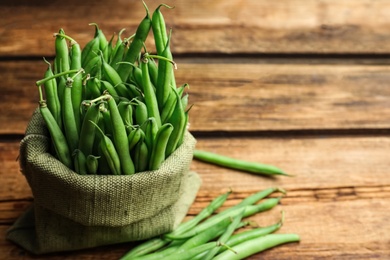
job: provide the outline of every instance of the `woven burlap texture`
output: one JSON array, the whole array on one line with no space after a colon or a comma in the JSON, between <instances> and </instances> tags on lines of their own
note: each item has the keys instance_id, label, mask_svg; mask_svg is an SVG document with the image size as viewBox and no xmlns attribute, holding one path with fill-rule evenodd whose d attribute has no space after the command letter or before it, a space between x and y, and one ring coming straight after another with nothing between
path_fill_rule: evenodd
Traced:
<instances>
[{"instance_id":1,"label":"woven burlap texture","mask_svg":"<svg viewBox=\"0 0 390 260\"><path fill-rule=\"evenodd\" d=\"M7 238L35 254L74 250L130 241L135 241L150 238L172 230L181 222L194 200L201 183L199 176L194 172L189 171L196 142L195 138L187 131L184 143L170 156L163 162L159 170L139 173L129 176L99 175L79 175L65 166L49 153L50 147L50 140L46 126L37 109L28 125L25 136L20 145L20 167L30 186L34 197L33 207L18 219L7 233Z\"/></svg>"}]
</instances>

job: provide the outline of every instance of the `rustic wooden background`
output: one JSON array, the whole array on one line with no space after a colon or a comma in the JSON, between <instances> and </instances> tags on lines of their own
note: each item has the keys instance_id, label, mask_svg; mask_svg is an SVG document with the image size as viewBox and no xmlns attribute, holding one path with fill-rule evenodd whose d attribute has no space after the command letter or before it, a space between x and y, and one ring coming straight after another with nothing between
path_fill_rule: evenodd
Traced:
<instances>
[{"instance_id":1,"label":"rustic wooden background","mask_svg":"<svg viewBox=\"0 0 390 260\"><path fill-rule=\"evenodd\" d=\"M270 224L279 218L282 208L286 213L285 224L279 232L300 234L302 242L276 248L254 256L249 259L390 259L390 1L382 0L248 0L180 1L168 0L163 2L175 6L174 10L163 10L167 24L173 29L172 49L178 66L176 73L177 82L190 84L190 102L195 104L190 115L191 130L198 140L197 147L234 157L276 165L296 177L270 179L208 165L194 161L191 167L201 175L203 184L187 217L194 215L214 197L232 188L235 192L226 205L231 205L250 193L272 186L283 187L289 192L277 208L254 218L259 224ZM6 231L15 220L33 201L31 191L19 170L17 159L19 144L30 116L37 105L38 93L34 83L43 76L46 67L41 57L53 57L54 51L52 34L62 28L83 46L92 37L93 29L87 24L96 21L108 36L126 27L128 35L132 34L145 13L141 1L119 0L106 1L100 0L68 1L50 0L1 0L0 5L0 69L1 73L0 132L0 259L117 259L130 248L126 244L40 257L33 256L4 239ZM162 1L147 0L148 7L152 10Z\"/></svg>"}]
</instances>

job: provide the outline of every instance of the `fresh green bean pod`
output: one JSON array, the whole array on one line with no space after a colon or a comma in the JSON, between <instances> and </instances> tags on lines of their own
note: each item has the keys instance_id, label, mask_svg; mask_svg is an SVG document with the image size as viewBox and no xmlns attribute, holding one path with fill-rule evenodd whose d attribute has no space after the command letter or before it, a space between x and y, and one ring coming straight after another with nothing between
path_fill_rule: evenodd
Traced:
<instances>
[{"instance_id":1,"label":"fresh green bean pod","mask_svg":"<svg viewBox=\"0 0 390 260\"><path fill-rule=\"evenodd\" d=\"M162 162L165 160L166 156L165 152L167 143L168 143L169 138L173 130L173 126L171 124L167 123L165 124L164 124L159 128L155 138L154 138L152 150L150 158L149 167L150 170L156 170L160 167Z\"/></svg>"},{"instance_id":2,"label":"fresh green bean pod","mask_svg":"<svg viewBox=\"0 0 390 260\"><path fill-rule=\"evenodd\" d=\"M219 238L218 240L221 244L225 244L232 235L234 231L238 228L242 219L244 211L241 214L236 216L223 233ZM209 260L213 259L216 254L218 253L219 249L220 248L212 248L205 257L204 260Z\"/></svg>"},{"instance_id":3,"label":"fresh green bean pod","mask_svg":"<svg viewBox=\"0 0 390 260\"><path fill-rule=\"evenodd\" d=\"M122 173L126 175L130 175L135 173L135 169L130 153L127 139L127 135L126 130L120 115L118 108L114 99L111 95L107 95L107 102L111 117L111 122L113 134L113 138L115 146L118 152L122 169Z\"/></svg>"},{"instance_id":4,"label":"fresh green bean pod","mask_svg":"<svg viewBox=\"0 0 390 260\"><path fill-rule=\"evenodd\" d=\"M52 78L54 79L49 80L44 83L44 88L47 102L47 106L50 111L55 119L59 127L62 128L62 123L61 106L57 91L57 84L56 79ZM49 62L44 59L44 61L48 64L48 68L45 73L45 79L54 75Z\"/></svg>"},{"instance_id":5,"label":"fresh green bean pod","mask_svg":"<svg viewBox=\"0 0 390 260\"><path fill-rule=\"evenodd\" d=\"M135 103L136 101L135 112L135 124L136 124L142 127L143 126L145 125L145 123L149 117L146 105L141 101L137 99L134 99ZM144 130L146 128L143 128L143 129Z\"/></svg>"},{"instance_id":6,"label":"fresh green bean pod","mask_svg":"<svg viewBox=\"0 0 390 260\"><path fill-rule=\"evenodd\" d=\"M229 168L247 172L251 173L267 175L282 175L289 176L285 172L278 168L274 166L260 163L256 162L253 162L237 159L222 155L206 151L198 150L194 150L194 157L195 159L210 163Z\"/></svg>"},{"instance_id":7,"label":"fresh green bean pod","mask_svg":"<svg viewBox=\"0 0 390 260\"><path fill-rule=\"evenodd\" d=\"M102 153L107 162L110 169L110 172L114 175L121 175L122 171L120 158L119 154L116 149L114 144L110 138L106 136L102 130L92 121L89 122L94 125L98 130L98 132L101 136L101 141L99 146L100 150Z\"/></svg>"},{"instance_id":8,"label":"fresh green bean pod","mask_svg":"<svg viewBox=\"0 0 390 260\"><path fill-rule=\"evenodd\" d=\"M180 98L177 93L176 91L172 91L176 96L176 101L175 108L171 116L167 121L168 122L172 124L174 128L169 141L168 140L166 155L168 156L174 152L177 148L179 145L180 140L182 140L186 129L187 121L186 115L183 108L181 104Z\"/></svg>"},{"instance_id":9,"label":"fresh green bean pod","mask_svg":"<svg viewBox=\"0 0 390 260\"><path fill-rule=\"evenodd\" d=\"M95 38L98 38L99 42L99 49L102 53L105 60L108 60L108 42L103 32L98 26L96 23L89 24L95 26Z\"/></svg>"},{"instance_id":10,"label":"fresh green bean pod","mask_svg":"<svg viewBox=\"0 0 390 260\"><path fill-rule=\"evenodd\" d=\"M232 247L232 250L227 250L222 253L218 255L213 259L218 260L238 260L243 259L257 253L261 252L265 250L282 244L296 242L300 242L300 237L296 234L270 234L258 238L247 241Z\"/></svg>"},{"instance_id":11,"label":"fresh green bean pod","mask_svg":"<svg viewBox=\"0 0 390 260\"><path fill-rule=\"evenodd\" d=\"M68 77L65 90L64 89L64 94L62 102L62 119L63 123L64 131L70 151L72 152L76 150L78 146L79 142L79 132L77 127L73 108L71 92L73 82L72 78Z\"/></svg>"},{"instance_id":12,"label":"fresh green bean pod","mask_svg":"<svg viewBox=\"0 0 390 260\"><path fill-rule=\"evenodd\" d=\"M119 65L118 62L122 61L122 60L124 56L125 45L121 37L122 33L126 30L124 29L122 29L118 34L116 44L111 54L111 58L109 62L110 66L111 65L116 71Z\"/></svg>"},{"instance_id":13,"label":"fresh green bean pod","mask_svg":"<svg viewBox=\"0 0 390 260\"><path fill-rule=\"evenodd\" d=\"M83 95L82 76L83 75L75 73L70 75L71 77L75 76L73 79L73 84L71 90L72 103L74 116L76 123L76 124L78 131L80 130L81 126L81 122L80 107L83 99L84 99ZM71 60L70 69L75 70L81 70L81 49L79 44L75 42L72 42L71 49Z\"/></svg>"},{"instance_id":14,"label":"fresh green bean pod","mask_svg":"<svg viewBox=\"0 0 390 260\"><path fill-rule=\"evenodd\" d=\"M152 58L148 58L149 60L147 64L148 64L148 68L151 82L153 86L157 86L158 72L158 67L154 59Z\"/></svg>"},{"instance_id":15,"label":"fresh green bean pod","mask_svg":"<svg viewBox=\"0 0 390 260\"><path fill-rule=\"evenodd\" d=\"M174 77L173 72L173 65L171 61L172 61L172 56L170 50L169 43L170 45L170 40L168 39L165 49L163 51L161 56L166 58L168 60L162 59L159 60L158 71L157 83L156 88L156 95L158 103L159 109L161 112L163 108L168 99L168 97L171 91L171 88L175 89L175 87L173 87L172 82Z\"/></svg>"},{"instance_id":16,"label":"fresh green bean pod","mask_svg":"<svg viewBox=\"0 0 390 260\"><path fill-rule=\"evenodd\" d=\"M268 226L255 228L235 234L230 237L224 244L228 247L232 247L249 240L253 239L270 234L276 231L282 226L282 222L280 220L278 223ZM226 250L226 247L222 247L219 249L219 253L220 253Z\"/></svg>"},{"instance_id":17,"label":"fresh green bean pod","mask_svg":"<svg viewBox=\"0 0 390 260\"><path fill-rule=\"evenodd\" d=\"M126 87L123 82L117 71L111 66L103 59L102 60L102 71L105 79L109 82L114 86L115 86L117 93L121 96L126 98L131 99L131 98Z\"/></svg>"},{"instance_id":18,"label":"fresh green bean pod","mask_svg":"<svg viewBox=\"0 0 390 260\"><path fill-rule=\"evenodd\" d=\"M110 82L103 80L101 80L101 91L103 94L106 90L112 97L113 95L114 99L118 98L119 96L115 88Z\"/></svg>"},{"instance_id":19,"label":"fresh green bean pod","mask_svg":"<svg viewBox=\"0 0 390 260\"><path fill-rule=\"evenodd\" d=\"M87 167L86 158L82 151L78 149L77 149L73 151L74 162L75 172L81 175L86 175L87 173Z\"/></svg>"},{"instance_id":20,"label":"fresh green bean pod","mask_svg":"<svg viewBox=\"0 0 390 260\"><path fill-rule=\"evenodd\" d=\"M82 54L81 58L82 62L82 66L85 70L87 74L86 66L90 61L90 60L99 55L98 54L100 49L100 41L99 37L96 37L96 27L95 30L95 34L94 38L87 43L82 50Z\"/></svg>"},{"instance_id":21,"label":"fresh green bean pod","mask_svg":"<svg viewBox=\"0 0 390 260\"><path fill-rule=\"evenodd\" d=\"M96 125L99 119L99 105L95 103L92 103L85 114L81 128L78 148L83 152L83 153L88 155L93 153L93 149L95 137L95 133L96 129L95 125L91 123L92 120Z\"/></svg>"},{"instance_id":22,"label":"fresh green bean pod","mask_svg":"<svg viewBox=\"0 0 390 260\"><path fill-rule=\"evenodd\" d=\"M92 174L94 175L98 174L99 162L100 156L88 155L86 158L86 164L87 172L88 174Z\"/></svg>"},{"instance_id":23,"label":"fresh green bean pod","mask_svg":"<svg viewBox=\"0 0 390 260\"><path fill-rule=\"evenodd\" d=\"M132 103L129 101L123 101L125 100L118 102L118 109L124 124L126 125L124 126L129 126L133 125L133 114Z\"/></svg>"},{"instance_id":24,"label":"fresh green bean pod","mask_svg":"<svg viewBox=\"0 0 390 260\"><path fill-rule=\"evenodd\" d=\"M174 92L175 91L172 87L170 90L170 93L166 102L165 103L163 108L161 112L161 121L164 123L166 123L170 117L171 117L176 106L177 98Z\"/></svg>"},{"instance_id":25,"label":"fresh green bean pod","mask_svg":"<svg viewBox=\"0 0 390 260\"><path fill-rule=\"evenodd\" d=\"M48 108L46 102L41 98L40 103L39 101L40 107L40 112L43 118L46 123L48 129L58 158L60 162L61 162L70 169L73 169L73 164L71 156L67 142L65 137L58 125L55 119Z\"/></svg>"},{"instance_id":26,"label":"fresh green bean pod","mask_svg":"<svg viewBox=\"0 0 390 260\"><path fill-rule=\"evenodd\" d=\"M161 12L160 8L163 7L172 8L164 4L160 4L155 10L153 13L152 18L152 29L154 37L156 49L158 55L162 55L163 52L165 48L168 41L168 35L167 33L165 20L162 13Z\"/></svg>"},{"instance_id":27,"label":"fresh green bean pod","mask_svg":"<svg viewBox=\"0 0 390 260\"><path fill-rule=\"evenodd\" d=\"M98 97L101 95L101 82L98 78L94 77L93 77L86 81L86 86L85 93L86 99L90 100Z\"/></svg>"},{"instance_id":28,"label":"fresh green bean pod","mask_svg":"<svg viewBox=\"0 0 390 260\"><path fill-rule=\"evenodd\" d=\"M135 166L136 172L141 172L146 171L148 167L148 163L149 153L146 143L142 140L136 144L134 151L134 156Z\"/></svg>"},{"instance_id":29,"label":"fresh green bean pod","mask_svg":"<svg viewBox=\"0 0 390 260\"><path fill-rule=\"evenodd\" d=\"M146 11L146 15L139 25L137 29L134 37L130 45L128 50L125 55L123 59L124 62L135 63L144 45L144 43L150 31L151 27L151 20L149 16L149 12L145 4L144 4ZM126 82L131 73L131 69L129 69L127 65L123 64L120 64L117 70L123 82Z\"/></svg>"},{"instance_id":30,"label":"fresh green bean pod","mask_svg":"<svg viewBox=\"0 0 390 260\"><path fill-rule=\"evenodd\" d=\"M159 238L161 237L157 237L148 240L139 245L135 247L119 259L122 260L130 260L135 258L136 257L140 256L144 256L161 248L168 244L171 240L166 240ZM161 260L161 255L160 258Z\"/></svg>"},{"instance_id":31,"label":"fresh green bean pod","mask_svg":"<svg viewBox=\"0 0 390 260\"><path fill-rule=\"evenodd\" d=\"M91 57L84 66L85 73L88 74L93 75L91 76L96 77L100 75L101 74L100 69L101 71L102 61L102 60L100 56L96 55L96 56Z\"/></svg>"},{"instance_id":32,"label":"fresh green bean pod","mask_svg":"<svg viewBox=\"0 0 390 260\"><path fill-rule=\"evenodd\" d=\"M144 140L147 146L149 151L151 152L153 147L153 143L156 137L159 128L155 119L156 118L151 117L146 121L145 134L145 140Z\"/></svg>"},{"instance_id":33,"label":"fresh green bean pod","mask_svg":"<svg viewBox=\"0 0 390 260\"><path fill-rule=\"evenodd\" d=\"M138 143L145 138L145 135L141 128L139 126L132 128L132 129L128 135L129 147L130 151L132 151L136 145Z\"/></svg>"},{"instance_id":34,"label":"fresh green bean pod","mask_svg":"<svg viewBox=\"0 0 390 260\"><path fill-rule=\"evenodd\" d=\"M148 115L150 117L154 117L159 128L161 125L161 120L156 97L153 87L150 80L149 73L147 65L148 60L147 59L143 59L141 63L142 77L143 89L146 107L147 107Z\"/></svg>"},{"instance_id":35,"label":"fresh green bean pod","mask_svg":"<svg viewBox=\"0 0 390 260\"><path fill-rule=\"evenodd\" d=\"M65 33L63 29L59 29L59 33L55 34L56 39L55 40L56 63L57 71L60 72L69 71L70 69L69 52L68 45L65 38L61 36L66 34Z\"/></svg>"}]
</instances>

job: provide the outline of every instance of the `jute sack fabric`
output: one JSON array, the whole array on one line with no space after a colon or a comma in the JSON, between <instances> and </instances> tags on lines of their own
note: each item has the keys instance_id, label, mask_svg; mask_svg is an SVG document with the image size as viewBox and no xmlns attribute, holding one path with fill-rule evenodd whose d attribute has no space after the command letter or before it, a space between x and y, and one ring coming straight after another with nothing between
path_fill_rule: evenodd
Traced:
<instances>
[{"instance_id":1,"label":"jute sack fabric","mask_svg":"<svg viewBox=\"0 0 390 260\"><path fill-rule=\"evenodd\" d=\"M65 166L49 153L50 147L50 138L43 119L37 109L28 125L25 136L20 145L20 167L28 182L34 197L33 206L14 223L7 233L7 238L23 247L27 250L36 254L82 249L111 244L147 239L173 230L183 219L194 200L201 183L199 176L189 170L192 159L196 141L190 133L186 133L184 143L170 156L162 164L159 170L137 173L130 176L98 175L79 175Z\"/></svg>"}]
</instances>

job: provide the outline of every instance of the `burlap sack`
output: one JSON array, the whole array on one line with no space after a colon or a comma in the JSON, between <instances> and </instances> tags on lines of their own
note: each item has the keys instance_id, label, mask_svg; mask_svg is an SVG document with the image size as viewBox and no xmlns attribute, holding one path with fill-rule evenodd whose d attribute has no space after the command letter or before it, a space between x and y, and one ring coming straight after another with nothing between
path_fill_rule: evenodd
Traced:
<instances>
[{"instance_id":1,"label":"burlap sack","mask_svg":"<svg viewBox=\"0 0 390 260\"><path fill-rule=\"evenodd\" d=\"M139 173L130 176L96 175L81 176L70 170L49 153L50 141L45 124L38 110L34 114L27 128L26 135L21 142L20 151L20 163L21 169L31 187L34 198L33 207L17 220L7 233L7 238L22 246L27 250L36 254L74 250L130 241L143 240L173 230L182 220L193 202L201 182L199 176L194 172L189 171L190 166L196 141L190 133L186 133L184 142L161 166L159 170Z\"/></svg>"}]
</instances>

